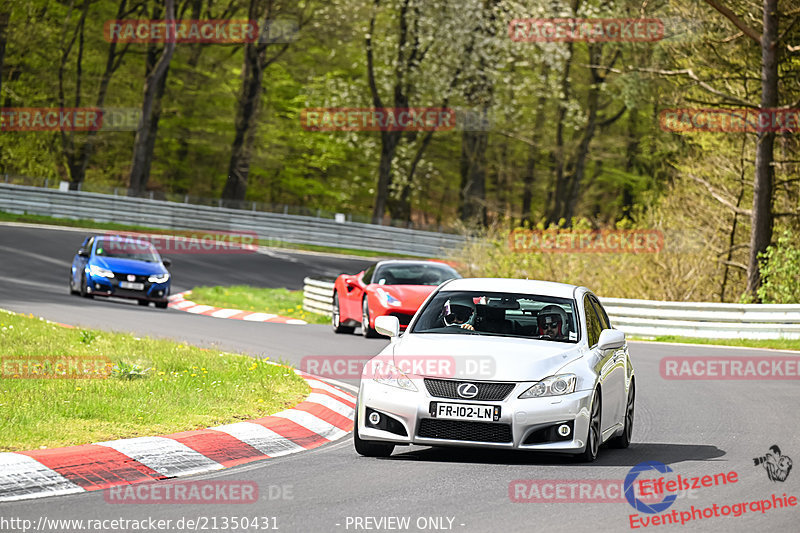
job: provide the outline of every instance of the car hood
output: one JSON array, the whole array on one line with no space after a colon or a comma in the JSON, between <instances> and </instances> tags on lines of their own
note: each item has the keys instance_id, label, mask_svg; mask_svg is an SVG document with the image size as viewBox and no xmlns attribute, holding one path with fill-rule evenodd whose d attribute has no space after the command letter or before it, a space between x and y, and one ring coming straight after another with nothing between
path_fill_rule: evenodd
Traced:
<instances>
[{"instance_id":1,"label":"car hood","mask_svg":"<svg viewBox=\"0 0 800 533\"><path fill-rule=\"evenodd\" d=\"M406 334L390 346L395 364L400 370L413 369L412 374L427 377L466 379L478 381L537 381L554 374L567 364L583 355L583 349L578 345L532 339L525 339L509 337L447 334ZM432 359L439 364L423 362L413 365L420 360Z\"/></svg>"},{"instance_id":2,"label":"car hood","mask_svg":"<svg viewBox=\"0 0 800 533\"><path fill-rule=\"evenodd\" d=\"M373 292L378 289L382 289L402 302L402 307L407 308L418 308L424 301L437 287L426 285L376 285L371 286Z\"/></svg>"},{"instance_id":3,"label":"car hood","mask_svg":"<svg viewBox=\"0 0 800 533\"><path fill-rule=\"evenodd\" d=\"M162 263L156 263L129 259L109 257L104 257L94 256L90 262L91 263L110 270L127 274L144 275L162 274L167 272Z\"/></svg>"}]
</instances>

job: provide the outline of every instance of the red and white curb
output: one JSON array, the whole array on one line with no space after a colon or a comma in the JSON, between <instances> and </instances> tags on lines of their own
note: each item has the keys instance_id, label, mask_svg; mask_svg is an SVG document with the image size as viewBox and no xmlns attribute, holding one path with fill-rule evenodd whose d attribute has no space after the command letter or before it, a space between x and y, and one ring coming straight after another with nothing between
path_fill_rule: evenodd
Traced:
<instances>
[{"instance_id":1,"label":"red and white curb","mask_svg":"<svg viewBox=\"0 0 800 533\"><path fill-rule=\"evenodd\" d=\"M299 319L295 319L274 314L257 312L244 311L236 309L226 308L220 308L207 305L198 304L192 301L184 299L186 294L192 291L186 291L170 296L168 307L191 313L219 318L233 319L257 322L286 323L285 324L305 325L307 322Z\"/></svg>"},{"instance_id":2,"label":"red and white curb","mask_svg":"<svg viewBox=\"0 0 800 533\"><path fill-rule=\"evenodd\" d=\"M263 418L199 430L188 431L162 436L133 438L53 449L0 453L0 502L4 502L106 489L110 487L206 473L250 462L312 449L345 436L352 430L355 411L355 396L305 373L296 371L311 386L311 392L304 401L290 409Z\"/></svg>"}]
</instances>

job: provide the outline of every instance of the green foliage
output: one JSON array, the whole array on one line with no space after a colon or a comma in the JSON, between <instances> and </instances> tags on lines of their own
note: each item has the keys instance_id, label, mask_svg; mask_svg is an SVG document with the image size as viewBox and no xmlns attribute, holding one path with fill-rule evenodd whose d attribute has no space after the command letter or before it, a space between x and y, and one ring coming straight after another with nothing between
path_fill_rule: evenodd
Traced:
<instances>
[{"instance_id":1,"label":"green foliage","mask_svg":"<svg viewBox=\"0 0 800 533\"><path fill-rule=\"evenodd\" d=\"M792 304L800 303L800 247L791 230L787 228L780 236L776 244L769 246L765 252L760 255L762 284L758 291L758 295L763 303Z\"/></svg>"},{"instance_id":2,"label":"green foliage","mask_svg":"<svg viewBox=\"0 0 800 533\"><path fill-rule=\"evenodd\" d=\"M97 334L90 330L80 330L80 342L88 345L97 338Z\"/></svg>"},{"instance_id":3,"label":"green foliage","mask_svg":"<svg viewBox=\"0 0 800 533\"><path fill-rule=\"evenodd\" d=\"M140 364L123 361L120 361L112 367L112 377L119 379L126 380L141 379L147 377L152 368L146 368Z\"/></svg>"}]
</instances>

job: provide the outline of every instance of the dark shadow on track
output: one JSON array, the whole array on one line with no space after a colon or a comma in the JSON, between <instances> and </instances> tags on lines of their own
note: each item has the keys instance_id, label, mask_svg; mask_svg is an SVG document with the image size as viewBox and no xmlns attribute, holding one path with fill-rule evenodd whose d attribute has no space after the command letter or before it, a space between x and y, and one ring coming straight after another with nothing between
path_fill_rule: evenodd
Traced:
<instances>
[{"instance_id":1,"label":"dark shadow on track","mask_svg":"<svg viewBox=\"0 0 800 533\"><path fill-rule=\"evenodd\" d=\"M399 461L417 461L447 463L463 463L509 465L570 465L596 467L609 466L632 466L645 461L658 461L668 465L688 461L710 461L724 456L726 452L712 445L675 444L660 443L633 443L627 450L610 449L606 447L601 448L598 458L595 463L580 463L573 459L570 455L511 450L474 449L449 447L440 447L424 448L418 447L405 451L403 447L396 448L394 454L386 460Z\"/></svg>"}]
</instances>

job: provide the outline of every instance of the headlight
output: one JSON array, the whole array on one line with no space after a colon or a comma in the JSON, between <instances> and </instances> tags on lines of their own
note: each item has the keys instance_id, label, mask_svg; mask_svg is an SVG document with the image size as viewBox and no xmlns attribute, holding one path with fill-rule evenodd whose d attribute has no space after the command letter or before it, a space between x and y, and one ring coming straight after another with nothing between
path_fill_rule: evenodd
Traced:
<instances>
[{"instance_id":1,"label":"headlight","mask_svg":"<svg viewBox=\"0 0 800 533\"><path fill-rule=\"evenodd\" d=\"M563 374L546 378L532 386L519 396L520 399L553 396L557 396L567 394L574 392L577 377L573 374Z\"/></svg>"},{"instance_id":2,"label":"headlight","mask_svg":"<svg viewBox=\"0 0 800 533\"><path fill-rule=\"evenodd\" d=\"M170 276L169 272L164 274L158 274L152 275L148 277L148 281L152 283L163 283L169 280Z\"/></svg>"},{"instance_id":3,"label":"headlight","mask_svg":"<svg viewBox=\"0 0 800 533\"><path fill-rule=\"evenodd\" d=\"M96 265L90 265L89 268L91 275L110 278L114 278L114 273L110 270L100 267Z\"/></svg>"},{"instance_id":4,"label":"headlight","mask_svg":"<svg viewBox=\"0 0 800 533\"><path fill-rule=\"evenodd\" d=\"M402 372L394 366L390 364L376 364L373 368L373 378L376 382L395 387L416 392L417 390L412 381Z\"/></svg>"},{"instance_id":5,"label":"headlight","mask_svg":"<svg viewBox=\"0 0 800 533\"><path fill-rule=\"evenodd\" d=\"M384 290L380 288L376 289L376 293L378 297L385 306L400 306L402 305L401 301L396 298Z\"/></svg>"}]
</instances>

